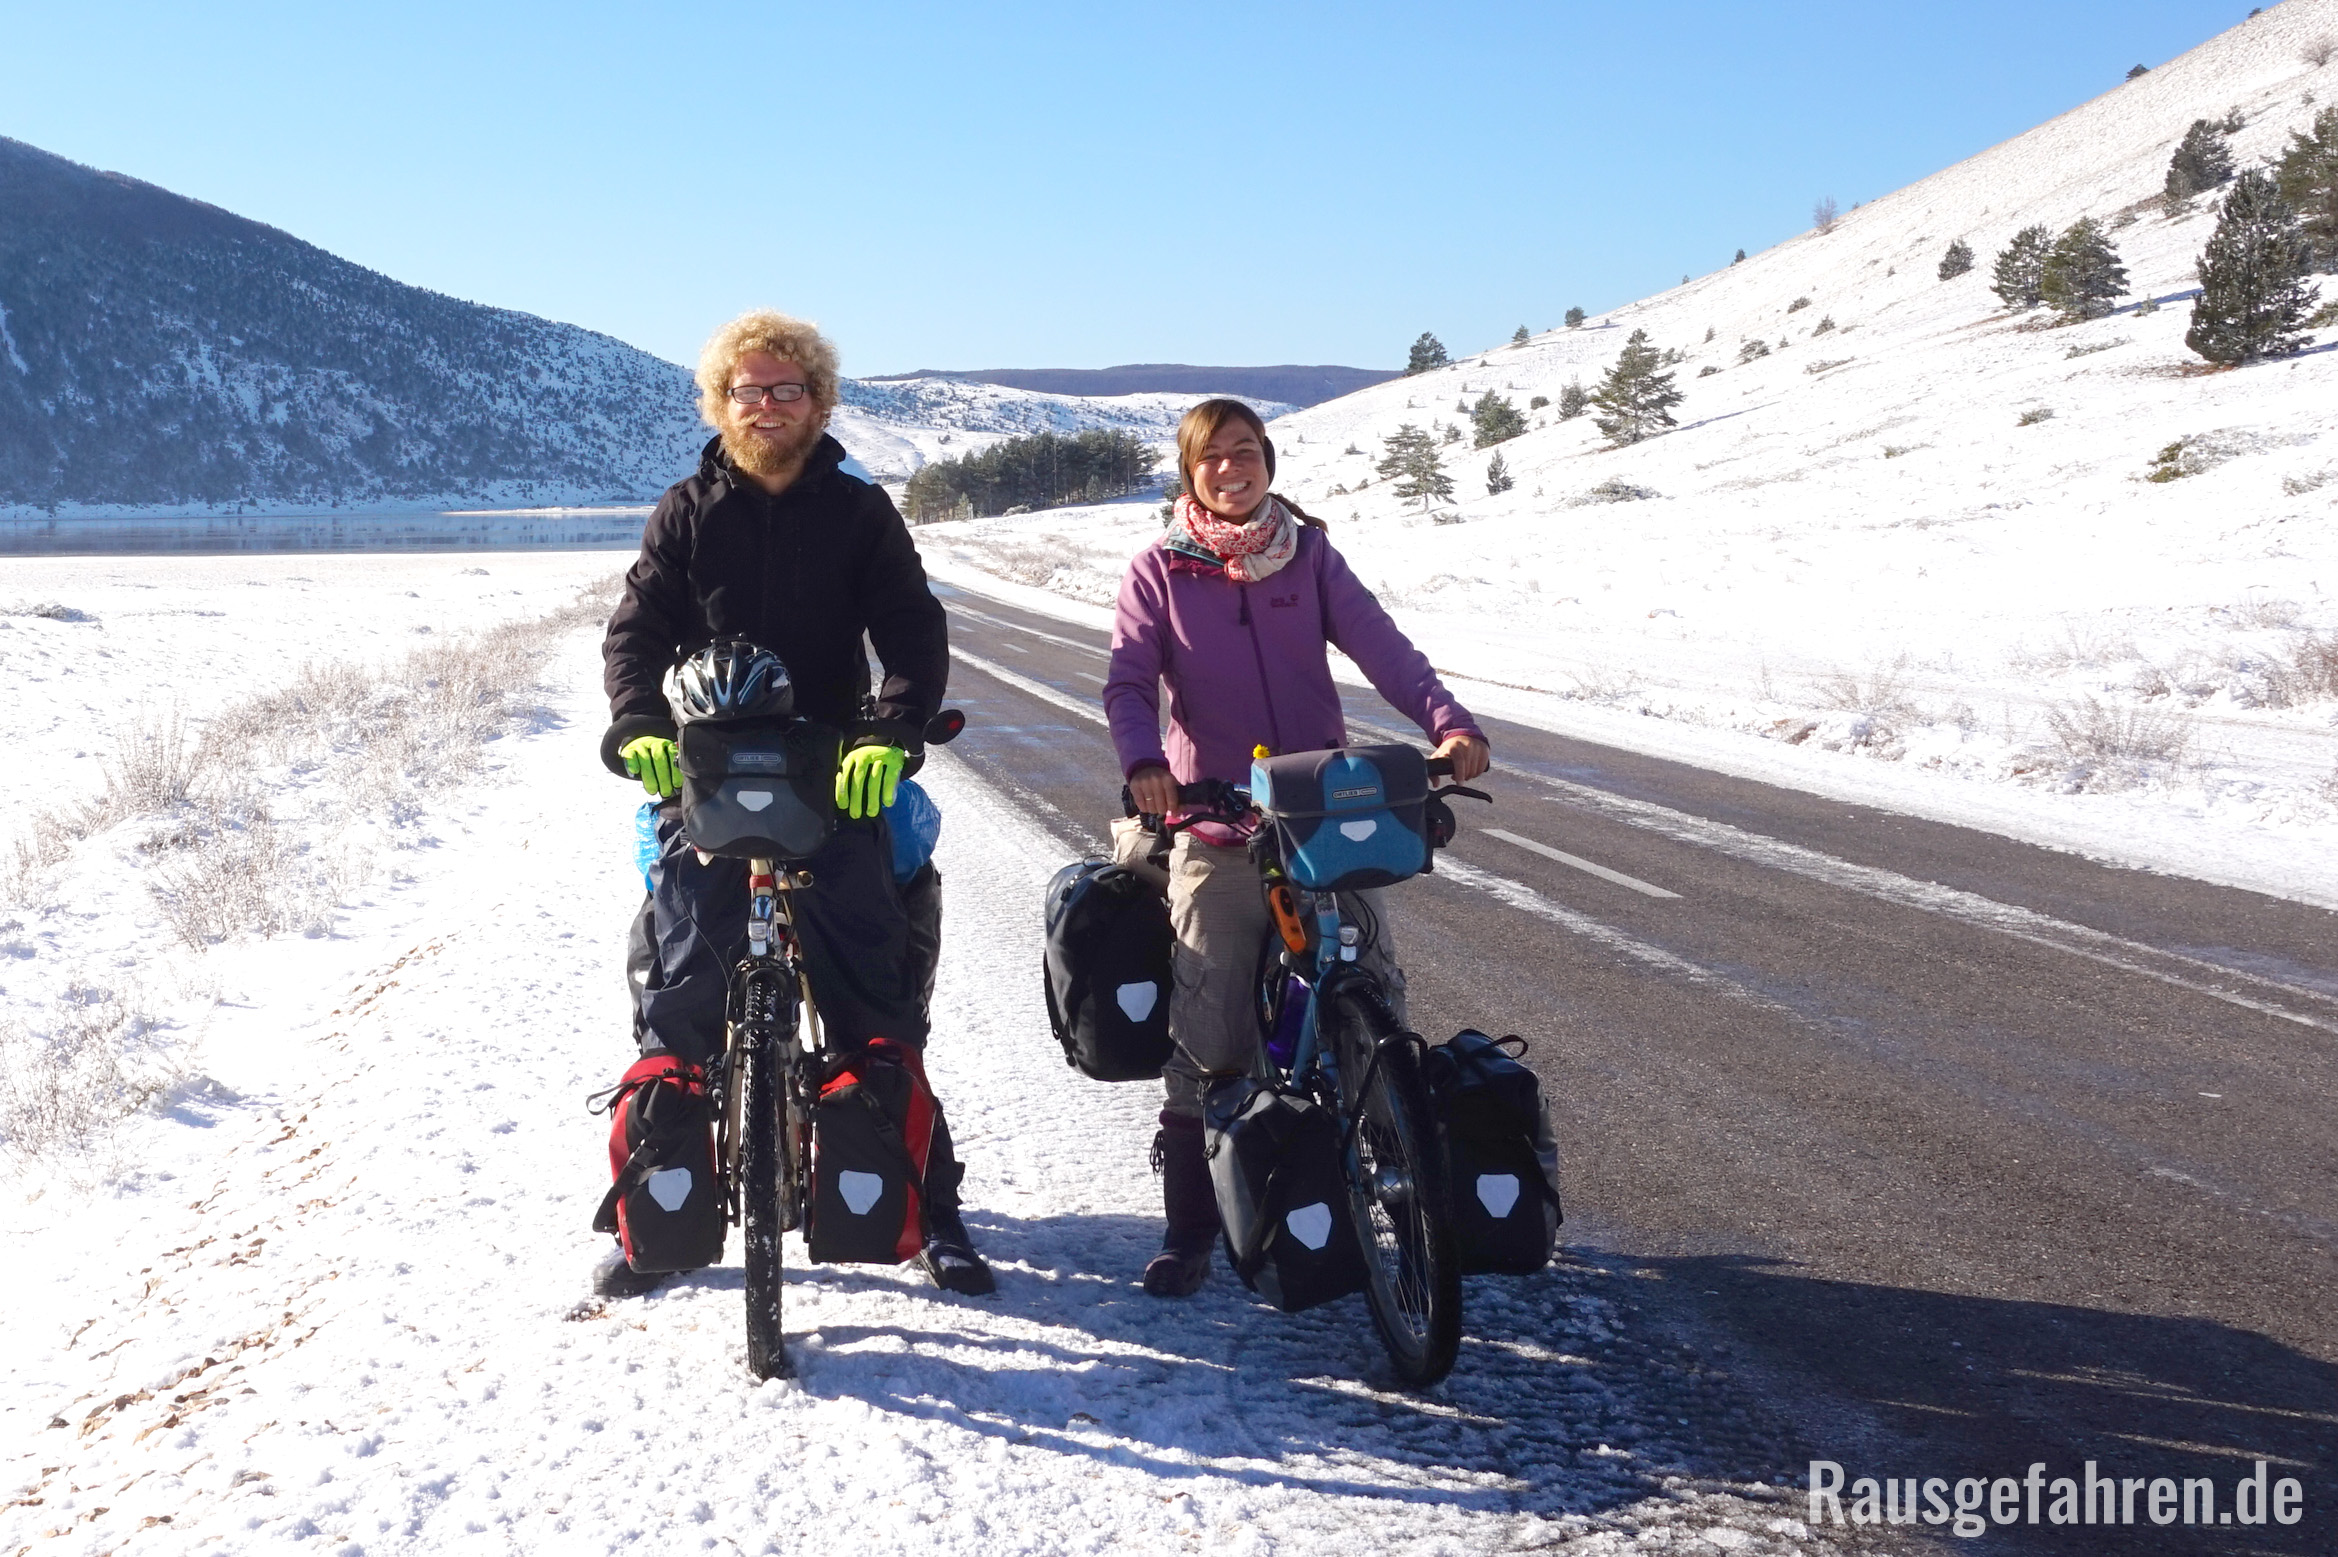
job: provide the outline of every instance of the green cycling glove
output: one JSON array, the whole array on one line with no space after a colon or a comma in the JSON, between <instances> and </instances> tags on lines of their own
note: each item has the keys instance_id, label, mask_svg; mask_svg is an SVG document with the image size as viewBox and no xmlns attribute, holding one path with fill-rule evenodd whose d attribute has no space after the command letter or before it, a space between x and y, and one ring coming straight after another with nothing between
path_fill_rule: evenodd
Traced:
<instances>
[{"instance_id":1,"label":"green cycling glove","mask_svg":"<svg viewBox=\"0 0 2338 1557\"><path fill-rule=\"evenodd\" d=\"M901 747L886 745L872 745L855 748L843 755L835 785L835 804L854 819L873 817L893 802L907 755Z\"/></svg>"},{"instance_id":2,"label":"green cycling glove","mask_svg":"<svg viewBox=\"0 0 2338 1557\"><path fill-rule=\"evenodd\" d=\"M619 750L628 774L639 778L646 793L662 799L674 796L680 789L675 740L663 737L642 736L624 744Z\"/></svg>"}]
</instances>

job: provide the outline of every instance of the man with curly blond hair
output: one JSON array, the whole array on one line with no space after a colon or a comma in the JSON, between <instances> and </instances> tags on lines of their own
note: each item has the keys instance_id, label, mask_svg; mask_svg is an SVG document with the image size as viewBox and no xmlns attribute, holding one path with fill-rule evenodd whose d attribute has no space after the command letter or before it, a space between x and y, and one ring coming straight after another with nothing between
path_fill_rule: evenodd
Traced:
<instances>
[{"instance_id":1,"label":"man with curly blond hair","mask_svg":"<svg viewBox=\"0 0 2338 1557\"><path fill-rule=\"evenodd\" d=\"M922 1050L940 889L930 864L898 886L885 813L905 764L940 705L949 671L946 620L895 505L825 430L839 394L838 354L812 323L761 310L729 322L707 342L696 373L702 415L714 430L695 473L668 489L650 518L602 649L612 722L602 742L602 761L658 798L656 858L649 868L646 951L636 964L637 1042L701 1064L720 1053L729 971L746 949L747 890L744 861L699 859L682 828L673 715L664 689L667 674L716 640L744 640L777 653L792 686L795 714L843 732L834 839L806 863L818 886L795 899L796 924L813 992L831 1043L850 1047L880 1036ZM945 1289L982 1294L994 1285L958 1214L961 1171L939 1122L923 1180L930 1236L921 1263ZM630 1270L621 1248L598 1268L595 1286L607 1296L645 1292L662 1278ZM885 674L873 694L864 640L874 647Z\"/></svg>"}]
</instances>

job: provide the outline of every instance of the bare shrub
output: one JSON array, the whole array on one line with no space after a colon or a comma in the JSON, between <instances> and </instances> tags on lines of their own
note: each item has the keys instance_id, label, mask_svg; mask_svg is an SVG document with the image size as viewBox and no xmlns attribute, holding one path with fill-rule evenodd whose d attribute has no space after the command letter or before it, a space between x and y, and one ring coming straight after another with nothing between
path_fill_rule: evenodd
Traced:
<instances>
[{"instance_id":1,"label":"bare shrub","mask_svg":"<svg viewBox=\"0 0 2338 1557\"><path fill-rule=\"evenodd\" d=\"M141 715L118 740L115 756L103 764L104 790L87 814L87 832L123 818L174 807L195 797L215 771L214 751L189 737L181 711L175 706L159 716Z\"/></svg>"},{"instance_id":2,"label":"bare shrub","mask_svg":"<svg viewBox=\"0 0 2338 1557\"><path fill-rule=\"evenodd\" d=\"M1812 215L1815 229L1821 234L1831 233L1838 224L1840 217L1839 207L1833 197L1827 196L1819 199L1814 205Z\"/></svg>"},{"instance_id":3,"label":"bare shrub","mask_svg":"<svg viewBox=\"0 0 2338 1557\"><path fill-rule=\"evenodd\" d=\"M54 602L20 603L0 608L0 616L28 616L68 623L85 623L95 621L96 617L84 611Z\"/></svg>"},{"instance_id":4,"label":"bare shrub","mask_svg":"<svg viewBox=\"0 0 2338 1557\"><path fill-rule=\"evenodd\" d=\"M1904 660L1873 668L1864 676L1848 671L1837 671L1814 684L1813 693L1820 705L1853 715L1850 743L1854 748L1894 746L1904 728L1923 722L1923 716L1906 691L1903 680Z\"/></svg>"},{"instance_id":5,"label":"bare shrub","mask_svg":"<svg viewBox=\"0 0 2338 1557\"><path fill-rule=\"evenodd\" d=\"M2053 754L2078 790L2102 792L2131 788L2160 772L2180 765L2191 752L2192 721L2181 716L2110 706L2088 697L2069 704L2048 704L2043 718Z\"/></svg>"},{"instance_id":6,"label":"bare shrub","mask_svg":"<svg viewBox=\"0 0 2338 1557\"><path fill-rule=\"evenodd\" d=\"M2026 409L2018 416L2017 425L2025 427L2035 425L2054 418L2056 412L2050 407L2039 406Z\"/></svg>"},{"instance_id":7,"label":"bare shrub","mask_svg":"<svg viewBox=\"0 0 2338 1557\"><path fill-rule=\"evenodd\" d=\"M2338 42L2325 34L2310 40L2300 48L2299 59L2318 69L2328 64L2333 57L2338 57Z\"/></svg>"},{"instance_id":8,"label":"bare shrub","mask_svg":"<svg viewBox=\"0 0 2338 1557\"><path fill-rule=\"evenodd\" d=\"M0 1151L21 1167L82 1147L116 1120L145 1106L180 1079L182 1071L166 1046L155 1040L153 1019L136 997L73 980L52 1009L48 1030L36 1033L15 1022L0 1023Z\"/></svg>"},{"instance_id":9,"label":"bare shrub","mask_svg":"<svg viewBox=\"0 0 2338 1557\"><path fill-rule=\"evenodd\" d=\"M267 939L279 934L318 934L330 930L334 911L358 872L346 857L333 858L299 845L263 806L214 812L198 835L179 843L172 864L153 869L148 888L175 934L195 949L253 932Z\"/></svg>"},{"instance_id":10,"label":"bare shrub","mask_svg":"<svg viewBox=\"0 0 2338 1557\"><path fill-rule=\"evenodd\" d=\"M2308 636L2287 656L2277 658L2264 669L2264 705L2279 708L2338 700L2338 634Z\"/></svg>"},{"instance_id":11,"label":"bare shrub","mask_svg":"<svg viewBox=\"0 0 2338 1557\"><path fill-rule=\"evenodd\" d=\"M1639 485L1621 477L1611 477L1586 490L1583 494L1569 501L1568 506L1585 506L1655 499L1662 495L1654 489Z\"/></svg>"}]
</instances>

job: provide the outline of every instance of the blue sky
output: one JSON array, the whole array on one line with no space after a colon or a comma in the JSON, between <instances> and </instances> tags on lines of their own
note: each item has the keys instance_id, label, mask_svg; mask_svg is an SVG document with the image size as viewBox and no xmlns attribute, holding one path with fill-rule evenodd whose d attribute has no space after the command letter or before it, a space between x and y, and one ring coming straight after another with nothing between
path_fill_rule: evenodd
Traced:
<instances>
[{"instance_id":1,"label":"blue sky","mask_svg":"<svg viewBox=\"0 0 2338 1557\"><path fill-rule=\"evenodd\" d=\"M0 133L261 219L400 280L596 328L680 362L729 314L764 303L819 319L841 343L848 372L1132 362L1399 364L1424 328L1458 352L1654 291L1802 230L1815 198L1866 201L2029 128L2243 20L2249 6L2196 0L1965 0L1959 4L1280 4L704 5L681 3L113 4L0 3Z\"/></svg>"}]
</instances>

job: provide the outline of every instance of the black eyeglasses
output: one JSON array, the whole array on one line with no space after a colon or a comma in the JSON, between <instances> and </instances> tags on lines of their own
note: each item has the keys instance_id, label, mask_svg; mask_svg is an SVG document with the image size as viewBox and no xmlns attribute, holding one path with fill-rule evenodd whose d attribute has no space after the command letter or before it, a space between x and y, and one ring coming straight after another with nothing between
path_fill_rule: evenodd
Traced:
<instances>
[{"instance_id":1,"label":"black eyeglasses","mask_svg":"<svg viewBox=\"0 0 2338 1557\"><path fill-rule=\"evenodd\" d=\"M798 383L781 383L767 386L755 385L734 386L727 391L729 400L744 406L758 406L767 399L783 403L794 402L809 393L808 386Z\"/></svg>"}]
</instances>

